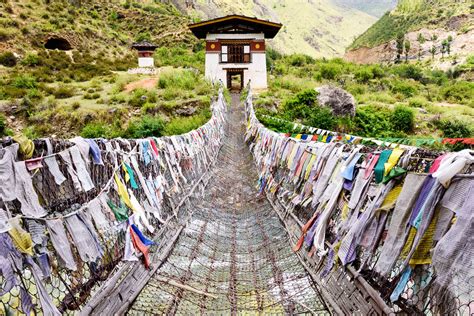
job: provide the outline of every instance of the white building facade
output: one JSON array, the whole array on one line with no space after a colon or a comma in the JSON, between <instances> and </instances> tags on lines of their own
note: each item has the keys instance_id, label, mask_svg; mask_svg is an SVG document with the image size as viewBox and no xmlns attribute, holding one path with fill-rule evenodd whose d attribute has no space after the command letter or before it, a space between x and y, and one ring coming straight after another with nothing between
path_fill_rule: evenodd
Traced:
<instances>
[{"instance_id":1,"label":"white building facade","mask_svg":"<svg viewBox=\"0 0 474 316\"><path fill-rule=\"evenodd\" d=\"M208 79L214 82L221 82L230 89L235 89L240 90L250 82L252 89L260 90L267 88L267 76L265 46L265 39L274 37L281 27L281 24L271 22L242 16L234 15L190 25L190 29L199 38L206 39L205 74Z\"/></svg>"}]
</instances>

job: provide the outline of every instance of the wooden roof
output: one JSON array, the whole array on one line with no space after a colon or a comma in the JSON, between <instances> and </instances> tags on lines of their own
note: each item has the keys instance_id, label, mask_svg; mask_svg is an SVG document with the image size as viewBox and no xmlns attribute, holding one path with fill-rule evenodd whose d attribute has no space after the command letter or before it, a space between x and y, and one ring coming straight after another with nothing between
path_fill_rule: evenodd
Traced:
<instances>
[{"instance_id":1,"label":"wooden roof","mask_svg":"<svg viewBox=\"0 0 474 316\"><path fill-rule=\"evenodd\" d=\"M132 44L132 48L139 50L155 50L158 46L155 45L147 41L142 41L140 42L134 43Z\"/></svg>"},{"instance_id":2,"label":"wooden roof","mask_svg":"<svg viewBox=\"0 0 474 316\"><path fill-rule=\"evenodd\" d=\"M256 18L239 15L229 15L227 16L192 24L188 26L195 36L199 38L205 38L207 34L211 33L218 34L229 34L236 33L240 34L251 33L264 33L265 38L274 38L282 26L282 24Z\"/></svg>"}]
</instances>

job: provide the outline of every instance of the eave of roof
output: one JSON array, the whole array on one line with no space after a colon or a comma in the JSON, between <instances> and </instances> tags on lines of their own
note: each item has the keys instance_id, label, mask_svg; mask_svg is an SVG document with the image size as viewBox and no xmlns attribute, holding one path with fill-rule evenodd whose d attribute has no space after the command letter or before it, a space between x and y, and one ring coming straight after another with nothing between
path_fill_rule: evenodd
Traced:
<instances>
[{"instance_id":1,"label":"eave of roof","mask_svg":"<svg viewBox=\"0 0 474 316\"><path fill-rule=\"evenodd\" d=\"M209 20L188 25L189 28L197 38L204 38L207 33L205 30L209 28L213 25L225 24L228 20L230 22L234 20L239 21L256 24L261 26L266 38L273 38L278 32L281 28L282 24L278 23L247 16L239 15L230 15L221 17Z\"/></svg>"}]
</instances>

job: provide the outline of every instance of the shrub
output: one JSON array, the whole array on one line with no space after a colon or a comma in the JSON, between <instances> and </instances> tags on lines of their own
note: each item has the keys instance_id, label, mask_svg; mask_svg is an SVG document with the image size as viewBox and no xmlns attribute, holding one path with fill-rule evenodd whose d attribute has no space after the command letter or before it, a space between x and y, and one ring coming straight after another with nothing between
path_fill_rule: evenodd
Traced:
<instances>
[{"instance_id":1,"label":"shrub","mask_svg":"<svg viewBox=\"0 0 474 316\"><path fill-rule=\"evenodd\" d=\"M62 99L69 98L73 96L74 96L75 90L75 88L73 87L68 86L64 85L60 85L53 93L54 96L58 99Z\"/></svg>"},{"instance_id":2,"label":"shrub","mask_svg":"<svg viewBox=\"0 0 474 316\"><path fill-rule=\"evenodd\" d=\"M26 66L37 66L41 64L40 59L40 58L38 55L29 53L25 57L20 63Z\"/></svg>"},{"instance_id":3,"label":"shrub","mask_svg":"<svg viewBox=\"0 0 474 316\"><path fill-rule=\"evenodd\" d=\"M474 97L474 82L458 81L453 84L450 84L444 87L441 92L442 96L449 101L453 102L468 103L470 102L473 103Z\"/></svg>"},{"instance_id":4,"label":"shrub","mask_svg":"<svg viewBox=\"0 0 474 316\"><path fill-rule=\"evenodd\" d=\"M107 137L108 132L108 128L106 124L94 122L95 123L89 123L83 127L80 133L80 135L84 138L103 138Z\"/></svg>"},{"instance_id":5,"label":"shrub","mask_svg":"<svg viewBox=\"0 0 474 316\"><path fill-rule=\"evenodd\" d=\"M4 136L6 132L6 130L7 124L6 119L4 115L0 113L0 136Z\"/></svg>"},{"instance_id":6,"label":"shrub","mask_svg":"<svg viewBox=\"0 0 474 316\"><path fill-rule=\"evenodd\" d=\"M292 54L294 55L289 56L289 64L292 66L300 67L306 64L313 63L314 61L314 59L307 55L299 54Z\"/></svg>"},{"instance_id":7,"label":"shrub","mask_svg":"<svg viewBox=\"0 0 474 316\"><path fill-rule=\"evenodd\" d=\"M19 75L21 76L17 76L13 81L13 86L17 88L29 89L33 89L37 87L37 83L36 78L29 75Z\"/></svg>"},{"instance_id":8,"label":"shrub","mask_svg":"<svg viewBox=\"0 0 474 316\"><path fill-rule=\"evenodd\" d=\"M146 32L142 33L140 33L135 37L135 41L138 42L145 41L149 41L151 40L151 36L150 33Z\"/></svg>"},{"instance_id":9,"label":"shrub","mask_svg":"<svg viewBox=\"0 0 474 316\"><path fill-rule=\"evenodd\" d=\"M390 131L391 125L389 119L391 115L391 110L382 107L378 107L371 105L367 106L361 106L357 108L356 113L354 120L356 128L357 134L361 136L372 137L378 137L387 136L387 132Z\"/></svg>"},{"instance_id":10,"label":"shrub","mask_svg":"<svg viewBox=\"0 0 474 316\"><path fill-rule=\"evenodd\" d=\"M16 57L15 56L12 52L7 52L9 51L2 53L0 53L0 65L2 65L8 67L13 67L16 65L17 61Z\"/></svg>"},{"instance_id":11,"label":"shrub","mask_svg":"<svg viewBox=\"0 0 474 316\"><path fill-rule=\"evenodd\" d=\"M163 135L164 127L164 122L162 118L158 116L152 116L146 115L138 120L132 121L129 125L127 129L125 134L129 137L136 138L143 138L147 137L154 136L158 137Z\"/></svg>"},{"instance_id":12,"label":"shrub","mask_svg":"<svg viewBox=\"0 0 474 316\"><path fill-rule=\"evenodd\" d=\"M404 81L394 81L391 86L391 91L395 93L400 93L406 97L410 97L414 96L417 92L418 91L416 86L412 83Z\"/></svg>"},{"instance_id":13,"label":"shrub","mask_svg":"<svg viewBox=\"0 0 474 316\"><path fill-rule=\"evenodd\" d=\"M427 100L423 97L414 97L408 100L408 104L410 107L423 108L427 107L429 104Z\"/></svg>"},{"instance_id":14,"label":"shrub","mask_svg":"<svg viewBox=\"0 0 474 316\"><path fill-rule=\"evenodd\" d=\"M158 81L158 87L161 89L165 89L172 88L188 90L193 90L198 80L198 77L195 72L188 70L182 70L176 71L167 72L161 75Z\"/></svg>"},{"instance_id":15,"label":"shrub","mask_svg":"<svg viewBox=\"0 0 474 316\"><path fill-rule=\"evenodd\" d=\"M199 114L188 117L176 117L171 120L166 126L164 130L164 135L177 135L185 133L198 128L203 125L207 122L211 115L209 109Z\"/></svg>"},{"instance_id":16,"label":"shrub","mask_svg":"<svg viewBox=\"0 0 474 316\"><path fill-rule=\"evenodd\" d=\"M322 64L320 71L321 77L328 80L334 80L338 78L341 75L342 71L342 67L338 64L332 63Z\"/></svg>"},{"instance_id":17,"label":"shrub","mask_svg":"<svg viewBox=\"0 0 474 316\"><path fill-rule=\"evenodd\" d=\"M395 131L408 133L413 131L415 124L414 119L415 121L415 116L414 112L411 108L401 105L395 106L395 108L390 118L392 125L392 129Z\"/></svg>"},{"instance_id":18,"label":"shrub","mask_svg":"<svg viewBox=\"0 0 474 316\"><path fill-rule=\"evenodd\" d=\"M423 74L422 69L417 66L410 64L401 64L403 65L395 66L393 69L393 73L397 75L402 78L409 79L413 79L419 81L423 78Z\"/></svg>"},{"instance_id":19,"label":"shrub","mask_svg":"<svg viewBox=\"0 0 474 316\"><path fill-rule=\"evenodd\" d=\"M313 108L310 114L310 117L304 121L305 124L311 126L327 130L334 130L337 126L337 121L335 117L332 113L331 109L325 107L317 106Z\"/></svg>"},{"instance_id":20,"label":"shrub","mask_svg":"<svg viewBox=\"0 0 474 316\"><path fill-rule=\"evenodd\" d=\"M317 92L313 89L307 89L297 94L293 97L285 101L282 106L282 110L289 120L292 121L296 119L305 119L310 117L312 112L317 106Z\"/></svg>"},{"instance_id":21,"label":"shrub","mask_svg":"<svg viewBox=\"0 0 474 316\"><path fill-rule=\"evenodd\" d=\"M6 41L18 34L18 30L15 28L9 28L11 27L6 28L0 27L0 42L2 41Z\"/></svg>"},{"instance_id":22,"label":"shrub","mask_svg":"<svg viewBox=\"0 0 474 316\"><path fill-rule=\"evenodd\" d=\"M362 68L355 73L355 77L358 82L366 83L372 79L374 78L374 76L372 72L369 68L365 67L363 68Z\"/></svg>"},{"instance_id":23,"label":"shrub","mask_svg":"<svg viewBox=\"0 0 474 316\"><path fill-rule=\"evenodd\" d=\"M467 138L472 137L474 132L468 123L457 120L442 120L436 122L437 127L443 132L443 136L449 138Z\"/></svg>"},{"instance_id":24,"label":"shrub","mask_svg":"<svg viewBox=\"0 0 474 316\"><path fill-rule=\"evenodd\" d=\"M148 92L147 90L142 88L137 88L139 89L135 89L129 99L128 102L129 105L135 107L140 107L144 105L148 100L147 94Z\"/></svg>"}]
</instances>

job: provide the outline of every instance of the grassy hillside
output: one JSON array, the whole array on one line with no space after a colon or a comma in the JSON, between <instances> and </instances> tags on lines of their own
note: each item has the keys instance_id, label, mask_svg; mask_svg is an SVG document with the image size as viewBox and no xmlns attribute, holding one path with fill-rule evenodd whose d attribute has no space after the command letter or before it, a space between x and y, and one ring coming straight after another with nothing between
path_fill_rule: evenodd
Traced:
<instances>
[{"instance_id":1,"label":"grassy hillside","mask_svg":"<svg viewBox=\"0 0 474 316\"><path fill-rule=\"evenodd\" d=\"M136 137L185 132L200 125L209 118L210 97L217 92L203 78L204 55L201 44L187 29L188 17L184 16L173 6L152 1L129 2L125 1L110 1L106 4L98 4L93 1L75 1L33 0L1 0L0 8L0 136L22 131L30 137L53 135L64 137L80 134L85 136L126 137ZM129 48L133 42L141 39L148 39L160 46L155 55L155 65L161 67L156 75L129 75L126 70L137 66L136 53ZM70 46L68 50L45 49L50 38L59 39ZM183 69L193 67L194 71Z\"/></svg>"},{"instance_id":2,"label":"grassy hillside","mask_svg":"<svg viewBox=\"0 0 474 316\"><path fill-rule=\"evenodd\" d=\"M284 27L270 45L283 53L302 53L317 57L327 57L342 56L346 47L350 44L355 37L360 34L376 21L375 17L350 6L340 7L331 0L260 0L256 1L238 0L195 0L193 6L185 6L186 0L172 0L177 7L197 20L210 18L233 13L248 15L272 20L283 23Z\"/></svg>"},{"instance_id":3,"label":"grassy hillside","mask_svg":"<svg viewBox=\"0 0 474 316\"><path fill-rule=\"evenodd\" d=\"M474 7L470 1L438 0L400 0L396 8L392 11L386 14L353 42L349 47L350 51L361 47L373 47L395 39L398 34L403 34L423 28L434 29L439 28L449 30L455 30L460 33L465 33L474 27Z\"/></svg>"}]
</instances>

